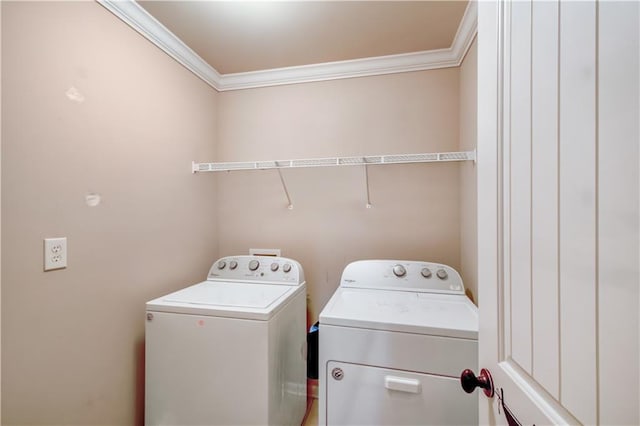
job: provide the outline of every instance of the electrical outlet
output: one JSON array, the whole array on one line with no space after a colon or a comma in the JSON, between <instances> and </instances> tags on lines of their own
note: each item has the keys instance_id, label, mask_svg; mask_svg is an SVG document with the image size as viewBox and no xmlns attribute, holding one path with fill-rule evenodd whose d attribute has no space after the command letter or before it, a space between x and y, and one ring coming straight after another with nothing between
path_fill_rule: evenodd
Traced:
<instances>
[{"instance_id":1,"label":"electrical outlet","mask_svg":"<svg viewBox=\"0 0 640 426\"><path fill-rule=\"evenodd\" d=\"M65 236L61 238L48 238L44 239L44 271L66 268L67 266L67 240Z\"/></svg>"}]
</instances>

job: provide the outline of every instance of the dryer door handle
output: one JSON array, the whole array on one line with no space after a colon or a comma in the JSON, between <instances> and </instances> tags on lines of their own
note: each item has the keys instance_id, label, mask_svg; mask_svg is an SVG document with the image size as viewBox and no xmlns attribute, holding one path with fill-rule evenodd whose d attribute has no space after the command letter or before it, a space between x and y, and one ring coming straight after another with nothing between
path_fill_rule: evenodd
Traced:
<instances>
[{"instance_id":1,"label":"dryer door handle","mask_svg":"<svg viewBox=\"0 0 640 426\"><path fill-rule=\"evenodd\" d=\"M420 381L416 379L412 379L401 377L389 376L385 376L385 388L392 390L404 392L417 394L421 393L421 385Z\"/></svg>"}]
</instances>

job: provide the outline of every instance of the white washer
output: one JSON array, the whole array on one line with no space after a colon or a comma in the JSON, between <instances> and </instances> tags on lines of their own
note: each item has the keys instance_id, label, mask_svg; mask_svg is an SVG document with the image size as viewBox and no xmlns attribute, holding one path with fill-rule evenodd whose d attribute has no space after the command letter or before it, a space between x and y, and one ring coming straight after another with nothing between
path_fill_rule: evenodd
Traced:
<instances>
[{"instance_id":1,"label":"white washer","mask_svg":"<svg viewBox=\"0 0 640 426\"><path fill-rule=\"evenodd\" d=\"M306 363L303 352L306 339L306 288L302 266L294 260L277 257L236 256L221 258L213 264L205 281L146 303L146 345L145 424L153 425L300 425L306 410Z\"/></svg>"},{"instance_id":2,"label":"white washer","mask_svg":"<svg viewBox=\"0 0 640 426\"><path fill-rule=\"evenodd\" d=\"M477 344L478 322L477 307L466 297L460 275L450 266L426 262L383 260L351 262L343 272L340 285L319 316L319 425L469 425L478 423L478 399L463 392L459 379L461 372L467 368L475 369L478 363Z\"/></svg>"}]
</instances>

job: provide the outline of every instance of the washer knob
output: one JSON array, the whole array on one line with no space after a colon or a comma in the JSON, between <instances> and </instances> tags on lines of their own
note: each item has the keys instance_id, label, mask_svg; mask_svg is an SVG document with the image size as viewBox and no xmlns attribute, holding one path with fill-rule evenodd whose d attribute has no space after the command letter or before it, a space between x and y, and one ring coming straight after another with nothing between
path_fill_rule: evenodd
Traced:
<instances>
[{"instance_id":1,"label":"washer knob","mask_svg":"<svg viewBox=\"0 0 640 426\"><path fill-rule=\"evenodd\" d=\"M402 277L406 275L406 270L402 265L398 264L393 267L393 273L398 277Z\"/></svg>"},{"instance_id":2,"label":"washer knob","mask_svg":"<svg viewBox=\"0 0 640 426\"><path fill-rule=\"evenodd\" d=\"M250 261L248 266L251 271L254 271L258 269L259 265L259 261L254 259Z\"/></svg>"},{"instance_id":3,"label":"washer knob","mask_svg":"<svg viewBox=\"0 0 640 426\"><path fill-rule=\"evenodd\" d=\"M274 262L275 263L272 263L270 267L271 271L275 272L276 271L280 268L279 267L278 263Z\"/></svg>"},{"instance_id":4,"label":"washer knob","mask_svg":"<svg viewBox=\"0 0 640 426\"><path fill-rule=\"evenodd\" d=\"M443 269L439 269L436 274L440 279L445 280L449 277L448 276L447 272Z\"/></svg>"},{"instance_id":5,"label":"washer knob","mask_svg":"<svg viewBox=\"0 0 640 426\"><path fill-rule=\"evenodd\" d=\"M232 270L236 269L238 265L237 261L233 260L229 262L229 268Z\"/></svg>"},{"instance_id":6,"label":"washer knob","mask_svg":"<svg viewBox=\"0 0 640 426\"><path fill-rule=\"evenodd\" d=\"M226 263L225 261L221 261L219 262L218 262L217 266L219 270L221 270L225 268L226 267Z\"/></svg>"},{"instance_id":7,"label":"washer knob","mask_svg":"<svg viewBox=\"0 0 640 426\"><path fill-rule=\"evenodd\" d=\"M283 266L283 272L287 273L291 271L292 267L291 264L287 263L286 262Z\"/></svg>"},{"instance_id":8,"label":"washer knob","mask_svg":"<svg viewBox=\"0 0 640 426\"><path fill-rule=\"evenodd\" d=\"M421 271L421 275L425 278L430 278L432 275L432 273L430 269L428 268L423 268Z\"/></svg>"}]
</instances>

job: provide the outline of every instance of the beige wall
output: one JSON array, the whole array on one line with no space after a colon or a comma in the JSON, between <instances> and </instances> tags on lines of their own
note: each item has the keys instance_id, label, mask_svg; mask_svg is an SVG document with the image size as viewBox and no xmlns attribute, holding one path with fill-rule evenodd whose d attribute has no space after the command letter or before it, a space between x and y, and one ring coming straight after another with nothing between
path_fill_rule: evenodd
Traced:
<instances>
[{"instance_id":1,"label":"beige wall","mask_svg":"<svg viewBox=\"0 0 640 426\"><path fill-rule=\"evenodd\" d=\"M2 357L1 354L1 293L2 284L1 286L2 279L1 264L2 264L1 257L1 243L0 245L0 361ZM0 47L2 44L2 2L0 2ZM2 110L1 106L2 102L0 102L0 145L1 147L2 136ZM1 390L1 384L0 386L0 424L2 424L2 413L1 409L2 405ZM0 53L0 82L2 78L2 56ZM0 196L1 194L1 161L2 155L0 151ZM1 195L0 197L0 242L1 240ZM0 83L0 100L2 99L2 86ZM1 372L1 361L0 364L0 384L2 383Z\"/></svg>"},{"instance_id":2,"label":"beige wall","mask_svg":"<svg viewBox=\"0 0 640 426\"><path fill-rule=\"evenodd\" d=\"M2 3L2 341L2 412L4 424L128 425L142 421L144 301L203 278L217 253L215 177L190 174L190 160L213 158L216 134L217 93L94 2L72 2ZM68 269L43 273L43 237L68 237ZM90 192L100 193L103 201L98 207L87 207L84 196ZM65 93L73 86L79 93L73 101Z\"/></svg>"},{"instance_id":3,"label":"beige wall","mask_svg":"<svg viewBox=\"0 0 640 426\"><path fill-rule=\"evenodd\" d=\"M460 271L468 291L476 303L478 303L477 294L477 186L475 163L467 162L460 165L460 250ZM467 151L475 149L477 140L477 41L474 41L466 55L460 70L460 150Z\"/></svg>"},{"instance_id":4,"label":"beige wall","mask_svg":"<svg viewBox=\"0 0 640 426\"><path fill-rule=\"evenodd\" d=\"M389 258L436 261L460 268L459 172L457 163L371 166L369 174L372 209L366 209L366 188L363 168L357 167L282 170L295 207L290 211L276 171L231 172L218 176L220 254L246 253L252 247L281 248L284 256L296 258L305 268L309 288L311 315L315 319L338 284L342 270L351 261L369 258ZM459 117L459 69L438 70L265 88L220 93L219 101L219 144L216 159L222 161L304 158L344 155L360 155L454 151L458 149Z\"/></svg>"}]
</instances>

